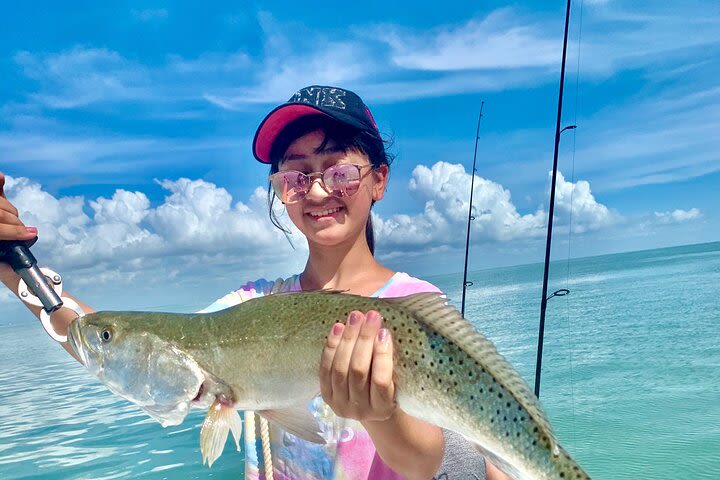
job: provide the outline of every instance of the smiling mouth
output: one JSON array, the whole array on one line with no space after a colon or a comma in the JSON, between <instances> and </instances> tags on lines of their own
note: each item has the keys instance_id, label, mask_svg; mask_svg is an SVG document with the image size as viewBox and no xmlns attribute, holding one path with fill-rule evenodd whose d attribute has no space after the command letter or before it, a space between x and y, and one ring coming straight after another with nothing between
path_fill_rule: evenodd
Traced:
<instances>
[{"instance_id":1,"label":"smiling mouth","mask_svg":"<svg viewBox=\"0 0 720 480\"><path fill-rule=\"evenodd\" d=\"M330 216L334 214L339 212L342 208L343 207L337 207L333 208L316 211L306 213L308 215L313 218L320 218Z\"/></svg>"}]
</instances>

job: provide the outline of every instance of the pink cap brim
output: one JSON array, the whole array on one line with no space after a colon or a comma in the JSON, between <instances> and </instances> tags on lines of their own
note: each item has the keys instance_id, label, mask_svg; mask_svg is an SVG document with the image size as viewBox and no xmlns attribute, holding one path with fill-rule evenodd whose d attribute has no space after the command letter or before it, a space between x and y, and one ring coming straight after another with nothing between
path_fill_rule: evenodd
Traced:
<instances>
[{"instance_id":1,"label":"pink cap brim","mask_svg":"<svg viewBox=\"0 0 720 480\"><path fill-rule=\"evenodd\" d=\"M331 117L313 106L301 104L294 104L292 105L284 105L271 112L264 120L257 130L253 144L253 153L258 160L263 163L271 163L270 155L272 147L277 137L288 124L297 119L304 116L322 114Z\"/></svg>"}]
</instances>

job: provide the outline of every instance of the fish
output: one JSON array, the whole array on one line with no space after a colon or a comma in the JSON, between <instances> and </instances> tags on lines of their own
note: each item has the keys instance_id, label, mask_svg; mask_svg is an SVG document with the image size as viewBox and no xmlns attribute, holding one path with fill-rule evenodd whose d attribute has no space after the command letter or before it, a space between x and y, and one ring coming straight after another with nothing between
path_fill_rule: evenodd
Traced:
<instances>
[{"instance_id":1,"label":"fish","mask_svg":"<svg viewBox=\"0 0 720 480\"><path fill-rule=\"evenodd\" d=\"M238 411L255 411L288 432L315 443L325 443L318 424L305 405L319 394L319 366L321 354L332 324L345 321L351 312L376 310L382 315L384 327L392 333L397 406L408 414L460 434L473 442L484 456L514 480L583 480L591 478L559 443L540 404L525 380L485 337L440 293L421 293L404 297L379 299L326 290L269 294L214 313L185 314L149 312L95 312L75 319L68 329L68 341L86 368L111 390L136 404L164 426L181 424L191 407L209 408L199 435L203 462L211 465L219 457L231 432L238 448L242 428Z\"/></svg>"}]
</instances>

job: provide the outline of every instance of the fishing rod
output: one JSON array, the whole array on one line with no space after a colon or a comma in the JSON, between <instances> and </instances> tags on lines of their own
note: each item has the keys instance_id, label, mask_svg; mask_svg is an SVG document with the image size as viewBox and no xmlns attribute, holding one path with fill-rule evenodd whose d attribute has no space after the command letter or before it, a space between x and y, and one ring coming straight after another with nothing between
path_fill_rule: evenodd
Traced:
<instances>
[{"instance_id":1,"label":"fishing rod","mask_svg":"<svg viewBox=\"0 0 720 480\"><path fill-rule=\"evenodd\" d=\"M461 313L464 317L465 306L466 290L468 286L472 286L473 282L467 281L468 261L471 221L475 220L472 210L474 189L474 179L476 171L476 163L480 125L483 114L484 101L482 101L478 120L476 133L471 180L471 184L469 205L465 251L464 271L463 278L463 284L461 306Z\"/></svg>"},{"instance_id":2,"label":"fishing rod","mask_svg":"<svg viewBox=\"0 0 720 480\"><path fill-rule=\"evenodd\" d=\"M560 128L561 122L564 82L569 23L571 0L567 0L565 19L563 48L562 55L558 102L557 116L555 133L553 167L550 194L550 198L544 268L539 329L536 367L534 393L539 398L541 375L544 334L545 320L545 316L547 304L548 277L551 246L557 169L559 143L561 133L566 130L576 128L575 124L562 129ZM557 296L564 295L565 293L558 294L559 290L552 295Z\"/></svg>"}]
</instances>

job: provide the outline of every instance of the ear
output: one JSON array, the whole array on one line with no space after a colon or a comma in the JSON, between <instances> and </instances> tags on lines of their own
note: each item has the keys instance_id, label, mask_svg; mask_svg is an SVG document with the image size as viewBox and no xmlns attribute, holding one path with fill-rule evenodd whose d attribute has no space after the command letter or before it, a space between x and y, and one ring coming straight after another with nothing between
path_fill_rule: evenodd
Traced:
<instances>
[{"instance_id":1,"label":"ear","mask_svg":"<svg viewBox=\"0 0 720 480\"><path fill-rule=\"evenodd\" d=\"M374 182L372 192L372 200L375 201L381 200L384 196L389 174L389 168L387 164L383 164L373 170Z\"/></svg>"}]
</instances>

